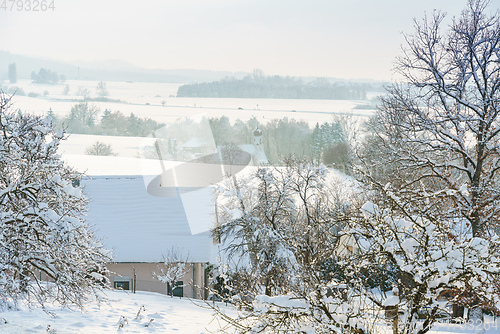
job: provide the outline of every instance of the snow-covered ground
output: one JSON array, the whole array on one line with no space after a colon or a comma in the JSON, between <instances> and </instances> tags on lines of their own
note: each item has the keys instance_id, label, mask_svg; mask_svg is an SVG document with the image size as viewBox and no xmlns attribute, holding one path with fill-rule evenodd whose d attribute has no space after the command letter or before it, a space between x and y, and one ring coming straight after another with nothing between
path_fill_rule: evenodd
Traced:
<instances>
[{"instance_id":1,"label":"snow-covered ground","mask_svg":"<svg viewBox=\"0 0 500 334\"><path fill-rule=\"evenodd\" d=\"M109 291L105 293L109 301L100 305L93 303L87 305L84 312L70 310L53 307L48 309L56 314L52 317L39 308L31 310L22 306L20 311L8 311L0 313L0 333L10 334L21 333L54 333L61 334L84 333L168 333L191 334L209 333L215 331L218 327L217 321L213 321L213 312L209 309L203 308L194 304L203 305L203 301L174 298L164 295L139 291L135 294L119 291ZM144 304L145 311L141 310L139 319L136 315ZM120 322L124 323L123 327L119 330ZM221 306L231 312L230 307ZM126 318L126 322L122 320L122 316Z\"/></svg>"},{"instance_id":2,"label":"snow-covered ground","mask_svg":"<svg viewBox=\"0 0 500 334\"><path fill-rule=\"evenodd\" d=\"M219 325L212 312L203 301L174 298L164 295L146 292L138 292L134 294L121 291L109 291L105 293L109 302L98 305L94 302L87 305L84 312L67 310L56 306L48 309L56 315L52 317L39 308L30 310L26 307L21 307L19 311L10 311L0 312L0 333L10 334L25 333L55 333L59 334L88 333L168 333L191 334L212 333L217 331ZM428 334L471 334L476 333L478 328L468 324L460 324L440 323ZM500 333L499 322L488 316L485 334ZM380 334L391 334L393 329L388 325L382 324L377 328ZM229 306L219 303L219 307L229 315L235 315L236 311ZM136 316L141 309L140 317ZM120 328L121 323L125 324ZM126 318L125 322L122 317Z\"/></svg>"},{"instance_id":3,"label":"snow-covered ground","mask_svg":"<svg viewBox=\"0 0 500 334\"><path fill-rule=\"evenodd\" d=\"M178 84L129 82L107 82L108 97L113 100L118 100L122 102L89 102L98 105L102 113L105 109L122 112L127 117L131 112L140 117L148 117L162 123L171 123L177 120L198 115L205 115L209 117L216 117L227 116L232 123L238 119L245 121L255 116L261 123L266 123L274 119L281 119L286 117L307 122L311 127L318 123L331 122L334 114L372 115L373 110L356 110L352 109L358 104L365 104L369 101L335 100L277 99L204 98L184 98L172 97L177 93ZM90 93L90 97L97 97L96 93L97 81L69 80L62 84L55 85L43 84L34 84L29 80L20 80L17 84L13 85L4 82L2 89L7 92L10 86L15 86L23 89L25 94L36 93L38 97L22 96L18 95L13 99L14 107L33 114L44 114L51 108L57 116L67 115L71 109L82 97L75 94L79 88L87 89ZM62 93L66 84L71 88L67 96Z\"/></svg>"},{"instance_id":4,"label":"snow-covered ground","mask_svg":"<svg viewBox=\"0 0 500 334\"><path fill-rule=\"evenodd\" d=\"M91 147L94 143L98 141L111 146L113 153L120 157L139 158L141 148L148 146L153 146L155 142L154 138L135 137L117 136L87 135L79 134L70 134L67 139L60 143L59 152L61 154L84 155L87 148Z\"/></svg>"}]
</instances>

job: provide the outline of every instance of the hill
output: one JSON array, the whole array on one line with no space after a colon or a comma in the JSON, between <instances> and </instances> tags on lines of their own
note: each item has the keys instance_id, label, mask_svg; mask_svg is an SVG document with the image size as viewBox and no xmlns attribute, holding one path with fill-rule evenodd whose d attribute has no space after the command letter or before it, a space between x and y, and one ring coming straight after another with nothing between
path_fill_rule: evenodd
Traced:
<instances>
[{"instance_id":1,"label":"hill","mask_svg":"<svg viewBox=\"0 0 500 334\"><path fill-rule=\"evenodd\" d=\"M243 77L244 73L236 73L225 71L217 71L186 69L147 69L135 66L119 60L95 62L82 62L79 64L50 59L39 58L23 55L11 53L8 51L0 50L0 82L8 79L8 68L9 64L15 63L16 65L18 79L31 79L31 74L33 71L37 72L42 68L56 72L60 75L64 75L69 80L78 80L76 79L103 81L127 81L150 82L180 83L199 82L210 80L218 80L224 77L229 76Z\"/></svg>"}]
</instances>

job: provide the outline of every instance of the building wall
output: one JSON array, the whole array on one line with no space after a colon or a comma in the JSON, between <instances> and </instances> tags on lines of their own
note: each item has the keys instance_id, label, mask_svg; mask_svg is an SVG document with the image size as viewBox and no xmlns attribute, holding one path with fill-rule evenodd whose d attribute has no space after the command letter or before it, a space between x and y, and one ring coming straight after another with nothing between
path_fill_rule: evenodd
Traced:
<instances>
[{"instance_id":1,"label":"building wall","mask_svg":"<svg viewBox=\"0 0 500 334\"><path fill-rule=\"evenodd\" d=\"M344 257L349 255L353 253L357 253L359 250L357 246L357 244L353 236L349 235L342 235L339 240L338 248L336 250L336 255L340 257Z\"/></svg>"},{"instance_id":2,"label":"building wall","mask_svg":"<svg viewBox=\"0 0 500 334\"><path fill-rule=\"evenodd\" d=\"M106 266L112 273L109 278L111 286L114 287L115 278L119 281L123 281L123 277L128 277L129 285L129 290L133 292L134 271L136 282L136 291L143 291L154 292L163 294L167 294L167 284L161 282L155 278L155 274L161 274L160 268L165 268L164 263L111 263ZM187 273L180 280L184 283L183 293L185 297L197 299L204 298L203 288L206 284L205 279L205 264L201 263L189 263Z\"/></svg>"}]
</instances>

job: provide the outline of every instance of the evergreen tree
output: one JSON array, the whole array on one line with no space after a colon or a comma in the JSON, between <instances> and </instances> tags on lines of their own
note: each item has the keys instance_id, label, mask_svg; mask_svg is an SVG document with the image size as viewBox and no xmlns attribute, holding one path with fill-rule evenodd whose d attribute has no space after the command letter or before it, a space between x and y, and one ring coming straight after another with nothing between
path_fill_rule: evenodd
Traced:
<instances>
[{"instance_id":1,"label":"evergreen tree","mask_svg":"<svg viewBox=\"0 0 500 334\"><path fill-rule=\"evenodd\" d=\"M14 63L10 64L9 65L9 79L11 84L13 84L17 83L17 73L16 64Z\"/></svg>"}]
</instances>

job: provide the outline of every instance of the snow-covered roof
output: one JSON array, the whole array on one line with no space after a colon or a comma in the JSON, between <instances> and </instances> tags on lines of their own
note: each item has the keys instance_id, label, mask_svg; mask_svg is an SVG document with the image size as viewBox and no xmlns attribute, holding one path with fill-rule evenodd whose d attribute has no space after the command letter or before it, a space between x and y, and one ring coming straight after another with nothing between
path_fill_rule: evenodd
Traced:
<instances>
[{"instance_id":1,"label":"snow-covered roof","mask_svg":"<svg viewBox=\"0 0 500 334\"><path fill-rule=\"evenodd\" d=\"M110 156L102 156L70 154L63 154L62 159L70 166L81 172L91 176L108 175L142 175L146 174L157 175L162 173L162 164L159 160L147 159L141 159L132 157ZM164 162L169 168L181 162Z\"/></svg>"},{"instance_id":2,"label":"snow-covered roof","mask_svg":"<svg viewBox=\"0 0 500 334\"><path fill-rule=\"evenodd\" d=\"M85 179L81 182L85 187L84 193L92 200L88 206L87 220L94 228L98 237L103 239L105 247L113 250L113 259L117 262L162 262L162 255L166 254L173 246L181 249L189 258L193 262L211 262L213 245L209 230L212 225L214 217L213 213L214 207L212 203L211 188L207 187L194 191L189 191L174 197L158 197L147 192L143 176L96 176L89 179Z\"/></svg>"},{"instance_id":3,"label":"snow-covered roof","mask_svg":"<svg viewBox=\"0 0 500 334\"><path fill-rule=\"evenodd\" d=\"M213 147L215 148L213 144L208 141L208 140L196 137L191 139L182 145L181 147L186 148L200 148Z\"/></svg>"}]
</instances>

